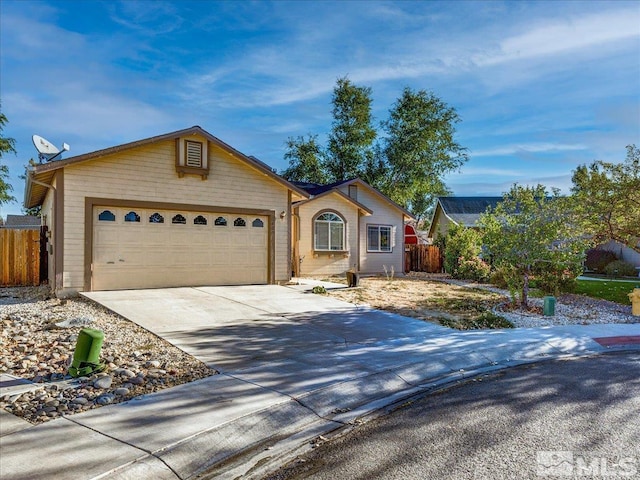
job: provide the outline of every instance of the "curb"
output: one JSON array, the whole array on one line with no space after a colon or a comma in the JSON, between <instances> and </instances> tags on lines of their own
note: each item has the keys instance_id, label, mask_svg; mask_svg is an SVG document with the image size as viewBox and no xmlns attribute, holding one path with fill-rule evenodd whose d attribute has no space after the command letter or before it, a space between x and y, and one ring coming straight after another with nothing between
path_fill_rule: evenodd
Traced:
<instances>
[{"instance_id":1,"label":"curb","mask_svg":"<svg viewBox=\"0 0 640 480\"><path fill-rule=\"evenodd\" d=\"M406 404L468 382L482 376L525 365L539 364L552 361L585 358L614 354L640 352L640 346L622 346L597 352L590 351L577 354L556 354L539 358L512 360L505 364L491 365L453 373L427 381L410 388L399 390L385 397L372 400L347 412L339 414L332 418L334 424L329 429L326 421L318 421L287 437L267 439L263 442L259 451L255 449L240 451L232 458L211 466L207 471L197 473L193 478L201 480L210 480L214 478L259 480L283 467L327 441L342 437L353 431L363 424L386 415L402 407ZM335 422L343 423L336 426Z\"/></svg>"}]
</instances>

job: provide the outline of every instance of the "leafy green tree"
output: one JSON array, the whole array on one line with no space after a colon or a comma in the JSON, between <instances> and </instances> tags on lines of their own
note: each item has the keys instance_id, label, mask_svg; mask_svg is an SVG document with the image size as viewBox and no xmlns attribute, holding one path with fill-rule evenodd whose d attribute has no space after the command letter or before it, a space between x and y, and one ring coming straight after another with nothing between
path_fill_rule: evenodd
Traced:
<instances>
[{"instance_id":1,"label":"leafy green tree","mask_svg":"<svg viewBox=\"0 0 640 480\"><path fill-rule=\"evenodd\" d=\"M442 242L445 246L444 251L444 268L446 272L456 277L456 272L461 261L467 259L478 257L481 251L482 241L481 235L479 231L471 228L467 228L462 225L452 224L447 232L446 239Z\"/></svg>"},{"instance_id":2,"label":"leafy green tree","mask_svg":"<svg viewBox=\"0 0 640 480\"><path fill-rule=\"evenodd\" d=\"M339 181L362 176L368 164L372 164L373 160L376 132L372 125L371 103L371 88L354 85L348 78L344 77L338 79L333 92L332 102L333 108L332 112L333 116L332 130L328 138L326 169L330 181Z\"/></svg>"},{"instance_id":3,"label":"leafy green tree","mask_svg":"<svg viewBox=\"0 0 640 480\"><path fill-rule=\"evenodd\" d=\"M286 143L287 150L284 157L289 163L288 168L282 172L282 176L290 181L308 182L322 184L327 182L327 175L325 167L323 163L323 153L321 148L317 142L317 136L309 135L308 139L302 136L296 138L290 137Z\"/></svg>"},{"instance_id":4,"label":"leafy green tree","mask_svg":"<svg viewBox=\"0 0 640 480\"><path fill-rule=\"evenodd\" d=\"M455 126L460 120L456 110L431 93L421 90L404 89L402 95L394 104L389 113L389 119L380 124L387 136L378 143L376 131L372 125L371 104L371 88L354 85L348 78L339 78L335 87L332 100L333 106L333 123L326 150L317 145L317 137L288 139L285 157L289 162L289 167L281 173L286 179L299 181L332 182L359 177L413 213L418 219L425 218L432 207L435 196L450 194L443 180L444 175L460 168L468 159L466 149L455 141Z\"/></svg>"},{"instance_id":5,"label":"leafy green tree","mask_svg":"<svg viewBox=\"0 0 640 480\"><path fill-rule=\"evenodd\" d=\"M442 176L458 169L468 160L466 149L455 141L455 125L460 122L460 117L455 110L433 94L424 90L415 91L406 87L401 96L391 108L389 118L382 124L387 135L382 149L386 164L386 171L380 185L380 189L393 200L412 211L417 217L423 217L436 196L449 193Z\"/></svg>"},{"instance_id":6,"label":"leafy green tree","mask_svg":"<svg viewBox=\"0 0 640 480\"><path fill-rule=\"evenodd\" d=\"M0 163L0 205L17 200L9 193L14 189L7 181L9 175L8 166ZM4 126L8 121L4 114L0 113L0 159L7 153L16 153L15 146L15 142L14 138L4 137L3 132Z\"/></svg>"},{"instance_id":7,"label":"leafy green tree","mask_svg":"<svg viewBox=\"0 0 640 480\"><path fill-rule=\"evenodd\" d=\"M634 145L628 145L626 160L619 164L597 161L588 166L580 166L574 171L572 179L574 207L584 223L586 229L596 243L603 243L609 240L614 240L625 244L640 253L640 149Z\"/></svg>"},{"instance_id":8,"label":"leafy green tree","mask_svg":"<svg viewBox=\"0 0 640 480\"><path fill-rule=\"evenodd\" d=\"M521 297L521 305L528 308L529 281L533 274L547 274L551 272L555 275L566 271L577 276L583 261L585 249L588 243L581 225L570 206L568 197L561 197L558 190L554 189L550 196L544 186L528 187L514 185L493 210L481 215L478 225L483 229L483 240L496 268L507 268L515 272L520 279Z\"/></svg>"}]
</instances>

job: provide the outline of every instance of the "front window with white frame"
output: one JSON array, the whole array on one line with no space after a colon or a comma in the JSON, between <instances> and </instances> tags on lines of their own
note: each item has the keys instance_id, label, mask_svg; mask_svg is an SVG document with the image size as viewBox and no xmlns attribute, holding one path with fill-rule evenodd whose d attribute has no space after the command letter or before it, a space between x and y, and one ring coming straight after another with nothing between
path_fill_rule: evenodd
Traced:
<instances>
[{"instance_id":1,"label":"front window with white frame","mask_svg":"<svg viewBox=\"0 0 640 480\"><path fill-rule=\"evenodd\" d=\"M345 247L345 222L340 216L332 212L326 212L319 215L314 221L314 249L320 251L344 251Z\"/></svg>"},{"instance_id":2,"label":"front window with white frame","mask_svg":"<svg viewBox=\"0 0 640 480\"><path fill-rule=\"evenodd\" d=\"M392 234L393 230L392 226L384 225L367 225L367 252L392 252Z\"/></svg>"}]
</instances>

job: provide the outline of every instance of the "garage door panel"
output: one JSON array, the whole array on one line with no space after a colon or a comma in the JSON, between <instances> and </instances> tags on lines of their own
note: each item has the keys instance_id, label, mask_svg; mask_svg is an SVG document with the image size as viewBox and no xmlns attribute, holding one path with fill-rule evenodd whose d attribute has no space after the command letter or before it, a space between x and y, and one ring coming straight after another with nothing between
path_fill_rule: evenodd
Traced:
<instances>
[{"instance_id":1,"label":"garage door panel","mask_svg":"<svg viewBox=\"0 0 640 480\"><path fill-rule=\"evenodd\" d=\"M94 242L98 242L104 245L118 245L119 241L118 239L119 235L117 228L96 228L94 231Z\"/></svg>"},{"instance_id":2,"label":"garage door panel","mask_svg":"<svg viewBox=\"0 0 640 480\"><path fill-rule=\"evenodd\" d=\"M167 238L167 234L168 230L159 225L150 224L148 228L144 232L145 239L145 243L149 245L153 245L162 246L166 244Z\"/></svg>"},{"instance_id":3,"label":"garage door panel","mask_svg":"<svg viewBox=\"0 0 640 480\"><path fill-rule=\"evenodd\" d=\"M94 211L92 280L92 288L96 290L201 285L233 285L268 282L268 256L267 217L244 216L210 213L162 211L143 209L96 207ZM124 222L125 215L133 211L140 217L140 222ZM108 209L112 214L103 214L104 218L115 218L110 221L99 221L99 214ZM226 219L227 226L215 225L216 219ZM239 218L245 222L245 226L234 226L234 221ZM184 220L184 224L172 223L173 218ZM194 224L194 218L201 222L206 221L206 225Z\"/></svg>"}]
</instances>

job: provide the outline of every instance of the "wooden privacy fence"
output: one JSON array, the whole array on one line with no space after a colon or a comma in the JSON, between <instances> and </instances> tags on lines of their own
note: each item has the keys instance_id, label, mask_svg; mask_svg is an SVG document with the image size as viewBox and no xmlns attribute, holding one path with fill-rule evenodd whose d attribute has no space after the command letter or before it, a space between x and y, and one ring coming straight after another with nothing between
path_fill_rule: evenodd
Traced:
<instances>
[{"instance_id":1,"label":"wooden privacy fence","mask_svg":"<svg viewBox=\"0 0 640 480\"><path fill-rule=\"evenodd\" d=\"M22 229L0 229L0 251L1 255L0 270L0 286L39 285L41 280L40 269L40 254L41 250L40 243L41 234L40 229L36 230Z\"/></svg>"},{"instance_id":2,"label":"wooden privacy fence","mask_svg":"<svg viewBox=\"0 0 640 480\"><path fill-rule=\"evenodd\" d=\"M414 271L419 272L438 273L442 272L443 262L440 250L436 245L424 245L418 244L416 245L405 245L405 271L407 272Z\"/></svg>"}]
</instances>

